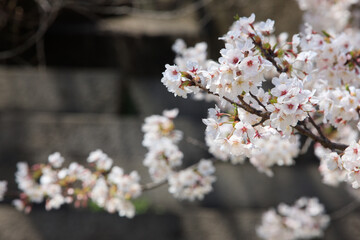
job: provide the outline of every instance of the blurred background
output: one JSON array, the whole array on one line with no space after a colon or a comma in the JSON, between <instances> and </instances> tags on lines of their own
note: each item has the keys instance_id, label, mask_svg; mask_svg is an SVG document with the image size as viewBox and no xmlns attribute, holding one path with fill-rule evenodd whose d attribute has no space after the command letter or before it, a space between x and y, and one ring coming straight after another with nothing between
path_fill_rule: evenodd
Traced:
<instances>
[{"instance_id":1,"label":"blurred background","mask_svg":"<svg viewBox=\"0 0 360 240\"><path fill-rule=\"evenodd\" d=\"M171 64L175 56L170 47L177 38L183 38L189 46L201 41L208 42L209 57L216 60L223 44L218 38L227 32L236 15L247 16L254 12L258 20L275 19L276 33L285 31L291 34L298 33L302 15L295 0L78 0L0 0L0 180L9 180L9 191L15 191L14 174L17 162L25 161L31 164L46 162L49 154L59 151L68 162L77 161L85 165L88 154L93 150L101 149L114 159L115 165L121 166L127 171L136 170L140 172L143 183L150 181L146 168L141 164L147 150L141 145L142 137L141 126L145 117L154 114L161 114L163 109L179 108L180 116L175 122L178 129L184 131L185 137L180 146L185 156L185 166L209 156L206 150L193 144L188 138L204 143L204 126L200 120L207 115L207 108L214 104L176 98L166 90L160 81L166 63ZM10 201L0 203L0 239L146 239L209 239L257 239L255 231L256 225L260 224L262 212L283 202L291 204L301 196L318 197L329 213L333 212L354 201L345 187L333 188L323 185L317 169L319 163L311 153L297 158L296 167L276 168L274 178L269 178L248 164L234 167L226 164L217 167L217 180L214 191L201 202L179 202L167 193L167 186L145 193L136 204L138 215L132 220L121 218L116 214L112 215L95 208L85 209L75 209L70 206L64 206L59 210L46 212L43 205L36 205L29 215L18 212L10 205ZM360 239L360 214L353 212L333 222L326 232L324 239Z\"/></svg>"}]
</instances>

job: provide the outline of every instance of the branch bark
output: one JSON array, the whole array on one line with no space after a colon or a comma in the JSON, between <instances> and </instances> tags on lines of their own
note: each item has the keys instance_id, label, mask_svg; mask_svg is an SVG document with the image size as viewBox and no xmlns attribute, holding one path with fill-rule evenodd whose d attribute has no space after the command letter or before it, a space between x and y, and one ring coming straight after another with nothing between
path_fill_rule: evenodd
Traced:
<instances>
[{"instance_id":1,"label":"branch bark","mask_svg":"<svg viewBox=\"0 0 360 240\"><path fill-rule=\"evenodd\" d=\"M318 142L323 146L332 150L336 150L343 151L348 147L348 145L337 143L331 141L323 135L324 136L319 136L314 134L311 130L302 127L298 124L299 125L293 126L291 126L299 132L299 133L312 139L313 141ZM230 103L239 107L250 113L258 116L262 118L262 119L259 123L255 124L255 126L259 125L266 121L266 120L270 119L271 112L267 111L260 111L252 107L244 101L242 96L238 96L238 98L241 103L236 102L224 96L222 96L222 98ZM219 94L213 92L208 89L192 78L193 77L186 76L189 80L193 82L193 84L203 90L209 94L211 94L220 97ZM318 131L322 132L321 131L320 128ZM319 129L318 125L316 128ZM316 125L315 121L314 124Z\"/></svg>"}]
</instances>

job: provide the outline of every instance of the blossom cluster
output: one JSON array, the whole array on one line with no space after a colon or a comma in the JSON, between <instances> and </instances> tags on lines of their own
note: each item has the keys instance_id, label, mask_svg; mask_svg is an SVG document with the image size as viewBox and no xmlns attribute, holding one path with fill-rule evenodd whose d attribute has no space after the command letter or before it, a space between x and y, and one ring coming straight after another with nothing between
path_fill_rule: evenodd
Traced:
<instances>
[{"instance_id":1,"label":"blossom cluster","mask_svg":"<svg viewBox=\"0 0 360 240\"><path fill-rule=\"evenodd\" d=\"M320 159L320 165L319 169L321 174L323 177L323 182L331 186L338 186L342 182L346 182L351 183L352 187L356 189L360 187L360 175L359 171L360 163L360 154L357 152L360 151L360 144L356 141L358 138L358 133L354 131L352 127L348 126L344 126L341 131L334 132L332 138L347 143L345 144L350 145L340 155L337 151L332 151L323 147L318 144L315 145L315 152L316 156Z\"/></svg>"},{"instance_id":2,"label":"blossom cluster","mask_svg":"<svg viewBox=\"0 0 360 240\"><path fill-rule=\"evenodd\" d=\"M312 104L318 102L315 100L314 102L314 92L304 89L302 81L297 78L289 78L286 73L282 73L278 78L274 77L272 81L275 87L271 89L271 94L274 99L274 104L269 105L267 107L271 113L270 118L272 126L278 130L289 133L293 130L290 128L296 126L299 121L303 121L307 116L308 113L314 111Z\"/></svg>"},{"instance_id":3,"label":"blossom cluster","mask_svg":"<svg viewBox=\"0 0 360 240\"><path fill-rule=\"evenodd\" d=\"M216 99L217 105L209 110L208 117L202 121L206 125L205 140L211 154L223 161L229 160L233 163L242 163L247 158L260 171L272 177L271 167L275 165L292 165L299 152L300 143L298 133L315 141L315 153L320 159L319 170L325 183L336 187L340 182L347 181L355 188L360 188L360 144L357 126L360 114L360 51L358 45L360 41L360 31L350 27L350 8L358 0L341 0L337 1L317 0L298 0L301 9L305 11L303 31L290 37L287 33L282 33L278 36L273 35L274 29L274 21L255 22L255 15L238 18L227 33L221 38L226 44L220 51L221 56L217 61L207 60L203 43L188 49L182 40L178 40L173 48L177 55L174 65L166 65L161 81L172 94L186 98L190 94L203 99L203 94L210 95ZM263 224L258 230L259 236L265 239L291 239L320 237L324 228L328 225L329 217L324 214L324 207L315 199L300 198L293 207L281 204L277 211L271 210L263 216ZM304 144L303 149L309 148Z\"/></svg>"},{"instance_id":4,"label":"blossom cluster","mask_svg":"<svg viewBox=\"0 0 360 240\"><path fill-rule=\"evenodd\" d=\"M336 152L331 151L331 150L323 147L318 143L314 145L315 151L315 155L320 159L320 163L319 170L321 175L323 179L323 183L332 186L339 186L340 182L345 182L347 178L347 174L345 170L341 165L341 156ZM354 142L358 139L358 132L354 130L350 125L346 125L339 131L332 130L331 135L331 140L344 143L348 145ZM332 128L327 129L331 130Z\"/></svg>"},{"instance_id":5,"label":"blossom cluster","mask_svg":"<svg viewBox=\"0 0 360 240\"><path fill-rule=\"evenodd\" d=\"M269 176L274 176L271 167L275 165L284 166L294 165L293 159L298 155L300 142L298 136L293 136L289 139L284 137L275 129L268 126L255 126L251 125L260 121L259 117L246 113L243 109L237 108L234 114L222 113L217 106L213 109L209 109L209 114L207 119L202 120L207 125L206 132L206 140L210 152L216 157L224 161L230 159L232 163L243 163L245 158L248 157L250 161L260 172L264 172Z\"/></svg>"},{"instance_id":6,"label":"blossom cluster","mask_svg":"<svg viewBox=\"0 0 360 240\"><path fill-rule=\"evenodd\" d=\"M58 209L65 204L72 204L76 207L86 207L91 202L110 213L118 212L119 216L133 217L135 213L135 208L132 200L140 196L143 190L147 190L145 185L140 185L140 175L135 171L126 174L122 168L113 165L113 161L106 153L99 149L90 153L87 159L90 168L88 168L76 162L71 162L68 167L63 167L65 160L58 151L48 156L48 163L29 165L24 162L18 162L15 177L20 192L18 199L13 200L13 204L19 211L30 212L33 204L45 202L45 210ZM183 155L176 144L182 139L182 131L176 130L173 120L178 114L178 109L164 111L162 116L154 115L146 118L143 126L144 136L143 144L149 150L143 162L148 168L155 185L164 182L168 182L170 191L176 198L192 200L201 199L212 190L212 185L215 180L214 174L215 170L212 161L203 159L196 164L178 171L174 168L181 166ZM0 201L2 200L7 189L7 181L0 181Z\"/></svg>"},{"instance_id":7,"label":"blossom cluster","mask_svg":"<svg viewBox=\"0 0 360 240\"><path fill-rule=\"evenodd\" d=\"M143 162L144 165L149 168L149 174L154 181L159 182L167 179L172 172L174 168L179 166L182 164L183 154L178 148L177 144L182 138L183 133L175 128L173 120L178 114L178 109L172 109L174 110L164 111L162 116L158 115L153 115L149 117L145 118L145 122L142 127L144 134L143 146L144 146L149 150Z\"/></svg>"},{"instance_id":8,"label":"blossom cluster","mask_svg":"<svg viewBox=\"0 0 360 240\"><path fill-rule=\"evenodd\" d=\"M330 220L329 216L324 213L324 206L320 204L317 198L308 198L302 197L296 201L294 205L290 206L282 203L278 206L277 211L272 209L264 213L262 217L262 223L257 229L257 235L263 239L272 240L287 240L304 239L317 238L322 236L325 229L328 225Z\"/></svg>"},{"instance_id":9,"label":"blossom cluster","mask_svg":"<svg viewBox=\"0 0 360 240\"><path fill-rule=\"evenodd\" d=\"M305 24L303 32L292 36L290 42L286 33L274 36L274 21L255 22L255 14L248 17L240 17L222 38L226 46L220 50L221 57L217 61L207 60L203 43L192 48L187 48L183 41L178 40L173 48L177 54L174 66L167 65L161 80L171 93L184 97L190 94L197 95L205 93L217 98L219 106L209 110L209 117L202 122L207 126L205 139L211 153L216 157L223 160L229 159L234 163L242 163L246 157L262 172L272 176L271 165L293 165L292 159L298 155L300 145L296 133L304 134L321 144L323 148L315 148L321 159L330 159L337 152L330 148L328 143L350 144L345 138L334 139L331 133L323 133L327 129L336 129L340 132L349 128L358 131L354 126L359 121L360 105L360 53L357 44L360 40L360 34L356 29L350 28L344 29L348 24L338 22L339 26L331 25L322 27L327 31L318 32L309 24ZM300 7L309 14L313 11L324 13L329 9L328 15L321 15L322 23L328 18L337 23L338 14L349 12L349 7L356 1L348 0L338 1L334 4L330 1L321 1L299 0ZM356 169L348 163L345 168L330 169L321 161L320 171L326 178L325 182L335 185L344 179L343 170L354 172L347 176L349 182L354 183ZM285 147L273 157L263 157L273 143L283 142ZM349 19L346 14L343 20L348 23ZM329 14L333 11L337 14Z\"/></svg>"},{"instance_id":10,"label":"blossom cluster","mask_svg":"<svg viewBox=\"0 0 360 240\"><path fill-rule=\"evenodd\" d=\"M152 179L156 182L168 181L169 187L169 192L177 198L190 200L201 199L212 190L212 184L215 180L215 178L212 174L216 171L211 161L202 159L199 163L194 166L189 167L183 170L176 171L176 167L179 167L182 163L183 154L179 149L177 144L182 138L182 131L176 130L173 120L178 114L178 109L171 110L165 110L162 116L154 115L146 118L142 128L144 135L143 145L149 149L143 162L144 165L149 168L149 172Z\"/></svg>"},{"instance_id":11,"label":"blossom cluster","mask_svg":"<svg viewBox=\"0 0 360 240\"><path fill-rule=\"evenodd\" d=\"M199 60L195 58L186 59L184 55L182 55L181 63L186 62L185 64L171 66L167 65L161 81L167 86L169 91L175 94L186 98L188 93L200 93L199 89L194 85L197 83L201 84L208 89L221 96L225 96L235 100L240 93L251 91L256 92L258 86L261 86L261 82L265 80L262 74L273 69L273 65L254 50L255 45L249 36L254 35L257 30L262 30L269 33L273 32L273 21L261 24L256 29L252 29L251 26L255 19L255 14L248 18L242 18L236 22L237 26L234 26L234 31L230 31L223 39L226 41L225 48L220 51L221 55L219 62Z\"/></svg>"},{"instance_id":12,"label":"blossom cluster","mask_svg":"<svg viewBox=\"0 0 360 240\"><path fill-rule=\"evenodd\" d=\"M339 32L345 28L351 16L349 9L351 5L357 3L359 0L338 0L334 1L324 0L297 0L301 10L305 11L305 14L303 16L303 21L310 24L317 30L331 30L335 32Z\"/></svg>"},{"instance_id":13,"label":"blossom cluster","mask_svg":"<svg viewBox=\"0 0 360 240\"><path fill-rule=\"evenodd\" d=\"M197 62L200 66L205 67L207 64L207 44L204 42L198 43L193 47L189 47L189 49L183 39L177 39L174 44L172 48L173 50L176 54L176 58L174 59L174 63L181 68L186 68L188 60L189 61Z\"/></svg>"},{"instance_id":14,"label":"blossom cluster","mask_svg":"<svg viewBox=\"0 0 360 240\"><path fill-rule=\"evenodd\" d=\"M202 200L205 194L209 193L212 189L212 184L215 180L215 178L212 174L216 171L211 161L202 159L197 165L196 168L189 168L179 172L172 174L169 178L169 192L173 194L176 198L181 199L186 199L193 200L197 199Z\"/></svg>"},{"instance_id":15,"label":"blossom cluster","mask_svg":"<svg viewBox=\"0 0 360 240\"><path fill-rule=\"evenodd\" d=\"M352 184L352 188L358 189L360 186L360 144L356 142L354 142L349 145L349 147L345 149L344 153L341 157L335 153L331 153L331 157L329 157L328 162L328 168L331 170L335 170L339 169L340 171L342 170L347 173L346 174L347 176L346 181L347 181Z\"/></svg>"},{"instance_id":16,"label":"blossom cluster","mask_svg":"<svg viewBox=\"0 0 360 240\"><path fill-rule=\"evenodd\" d=\"M331 152L331 150L322 147L318 145L315 148L315 154L320 160L319 170L322 176L322 180L324 184L331 186L337 187L340 183L345 181L346 179L346 173L344 170L337 167L340 158L336 152ZM336 166L334 169L334 164L336 161Z\"/></svg>"},{"instance_id":17,"label":"blossom cluster","mask_svg":"<svg viewBox=\"0 0 360 240\"><path fill-rule=\"evenodd\" d=\"M360 103L360 94L359 90L360 70L358 60L357 44L360 39L360 33L349 31L336 35L321 34L314 32L311 26L306 26L305 35L301 40L299 45L303 51L311 52L313 57L308 60L306 69L303 70L307 73L305 86L316 91L316 96L319 98L318 109L323 115L323 123L329 123L335 127L342 127L352 121L357 121L359 118L357 109Z\"/></svg>"},{"instance_id":18,"label":"blossom cluster","mask_svg":"<svg viewBox=\"0 0 360 240\"><path fill-rule=\"evenodd\" d=\"M234 163L243 162L246 156L261 171L271 176L272 172L269 168L274 165L293 165L292 159L297 156L299 143L294 134L294 127L316 111L315 106L318 102L314 92L306 88L305 80L291 71L292 67L289 63L298 62L306 64L309 59L308 55L304 53L295 58L286 56L279 53L285 50L272 47L278 41L271 35L274 30L274 21L270 20L264 22L256 23L254 14L248 18L244 17L235 22L228 33L220 39L225 40L225 47L220 51L221 55L217 62L203 59L205 55L201 54L201 61L192 54L184 54L188 52L192 53L199 47L191 48L187 50L180 40L176 42L173 48L182 53L176 60L173 66L167 65L163 76L162 81L169 91L184 98L190 93L197 95L206 92L218 97L222 107L226 106L228 111L235 111L235 114L220 113L220 108L210 109L208 118L202 121L207 125L206 136L206 141L209 147L209 151L222 160L229 159ZM262 155L272 148L271 142L275 143L282 142L286 147L272 158L266 160ZM267 74L273 75L276 70L282 71L280 75L272 77L273 87L267 91L263 87ZM293 52L297 51L296 44L292 44L294 49L285 49ZM293 41L300 43L300 39L297 35ZM268 55L274 57L269 59ZM190 56L187 60L186 56ZM233 104L229 106L229 102Z\"/></svg>"},{"instance_id":19,"label":"blossom cluster","mask_svg":"<svg viewBox=\"0 0 360 240\"><path fill-rule=\"evenodd\" d=\"M121 167L112 166L113 160L100 150L96 150L89 155L87 162L96 169L91 170L76 162L69 163L69 167L61 167L65 159L57 152L49 156L47 164L36 164L30 167L26 162L20 162L17 164L16 181L21 192L20 199L16 199L12 202L16 208L21 211L30 212L32 203L40 203L45 200L45 210L58 209L64 204L74 203L75 207L87 206L90 200L110 213L118 212L120 216L133 217L135 213L134 205L131 203L131 199L138 197L141 193L141 187L139 183L140 178L136 171L126 175Z\"/></svg>"}]
</instances>

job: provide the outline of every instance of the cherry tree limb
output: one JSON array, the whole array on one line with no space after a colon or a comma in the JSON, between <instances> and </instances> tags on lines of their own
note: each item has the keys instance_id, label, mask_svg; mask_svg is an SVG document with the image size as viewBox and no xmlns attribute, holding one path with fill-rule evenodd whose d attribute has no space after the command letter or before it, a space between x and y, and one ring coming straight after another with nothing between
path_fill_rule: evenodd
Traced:
<instances>
[{"instance_id":1,"label":"cherry tree limb","mask_svg":"<svg viewBox=\"0 0 360 240\"><path fill-rule=\"evenodd\" d=\"M297 124L296 126L291 126L295 129L301 134L310 138L314 141L319 143L326 148L333 150L338 150L343 151L349 146L347 145L333 142L324 136L319 136L315 134L310 130ZM262 118L262 119L257 125L261 124L267 120L270 119L271 112L267 111L260 111L254 108L244 101L242 96L238 96L238 98L241 103L236 102L224 96L221 97L222 98L230 103L239 107L250 113L258 116ZM218 94L211 91L204 86L193 78L189 74L184 77L186 77L196 86L203 90L209 94L211 94L220 97ZM314 124L316 125L315 121Z\"/></svg>"}]
</instances>

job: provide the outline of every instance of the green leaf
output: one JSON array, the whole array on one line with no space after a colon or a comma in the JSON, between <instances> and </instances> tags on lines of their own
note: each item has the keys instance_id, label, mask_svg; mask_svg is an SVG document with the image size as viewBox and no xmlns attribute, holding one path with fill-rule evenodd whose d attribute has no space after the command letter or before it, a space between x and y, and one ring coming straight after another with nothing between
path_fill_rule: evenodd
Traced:
<instances>
[{"instance_id":1,"label":"green leaf","mask_svg":"<svg viewBox=\"0 0 360 240\"><path fill-rule=\"evenodd\" d=\"M233 104L234 108L234 116L238 116L238 108L236 104Z\"/></svg>"},{"instance_id":2,"label":"green leaf","mask_svg":"<svg viewBox=\"0 0 360 240\"><path fill-rule=\"evenodd\" d=\"M272 51L275 51L276 47L277 47L278 43L277 43L273 46Z\"/></svg>"},{"instance_id":3,"label":"green leaf","mask_svg":"<svg viewBox=\"0 0 360 240\"><path fill-rule=\"evenodd\" d=\"M186 78L190 75L185 71L181 71L180 74L181 72L181 77L184 77Z\"/></svg>"},{"instance_id":4,"label":"green leaf","mask_svg":"<svg viewBox=\"0 0 360 240\"><path fill-rule=\"evenodd\" d=\"M182 81L180 85L181 90L182 89L186 86L190 86L194 84L189 80L185 80L187 81Z\"/></svg>"},{"instance_id":5,"label":"green leaf","mask_svg":"<svg viewBox=\"0 0 360 240\"><path fill-rule=\"evenodd\" d=\"M281 49L280 49L276 52L277 56L278 57L280 58L283 57L284 53L285 52Z\"/></svg>"},{"instance_id":6,"label":"green leaf","mask_svg":"<svg viewBox=\"0 0 360 240\"><path fill-rule=\"evenodd\" d=\"M263 46L264 49L269 50L271 47L272 46L268 43L264 43Z\"/></svg>"},{"instance_id":7,"label":"green leaf","mask_svg":"<svg viewBox=\"0 0 360 240\"><path fill-rule=\"evenodd\" d=\"M270 103L272 104L277 103L277 97L274 97L270 99Z\"/></svg>"},{"instance_id":8,"label":"green leaf","mask_svg":"<svg viewBox=\"0 0 360 240\"><path fill-rule=\"evenodd\" d=\"M323 29L322 31L323 35L324 35L329 38L331 38L331 35L325 31Z\"/></svg>"},{"instance_id":9,"label":"green leaf","mask_svg":"<svg viewBox=\"0 0 360 240\"><path fill-rule=\"evenodd\" d=\"M346 84L345 87L348 92L350 92L349 85L350 84Z\"/></svg>"},{"instance_id":10,"label":"green leaf","mask_svg":"<svg viewBox=\"0 0 360 240\"><path fill-rule=\"evenodd\" d=\"M150 208L150 204L149 201L143 198L139 198L132 201L133 205L134 203L136 214L142 214L146 213L149 209Z\"/></svg>"},{"instance_id":11,"label":"green leaf","mask_svg":"<svg viewBox=\"0 0 360 240\"><path fill-rule=\"evenodd\" d=\"M89 200L88 203L88 207L90 211L95 212L99 212L104 210L104 209L91 200Z\"/></svg>"}]
</instances>

